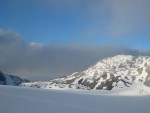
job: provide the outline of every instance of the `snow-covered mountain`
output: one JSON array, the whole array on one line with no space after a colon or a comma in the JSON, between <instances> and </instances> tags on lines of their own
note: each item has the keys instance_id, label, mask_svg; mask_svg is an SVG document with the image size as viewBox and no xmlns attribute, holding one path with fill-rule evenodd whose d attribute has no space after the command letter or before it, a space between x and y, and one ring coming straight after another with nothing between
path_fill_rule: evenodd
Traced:
<instances>
[{"instance_id":1,"label":"snow-covered mountain","mask_svg":"<svg viewBox=\"0 0 150 113\"><path fill-rule=\"evenodd\" d=\"M97 62L96 64L88 68L87 70L80 72L73 73L72 75L59 78L45 82L40 82L24 83L20 85L22 86L26 86L40 88L52 88L56 89L57 88L74 89L78 89L97 90L116 90L125 88L129 88L138 87L142 93L144 89L145 89L150 91L150 57L148 56L138 56L122 55L118 55L110 58L106 58Z\"/></svg>"},{"instance_id":2,"label":"snow-covered mountain","mask_svg":"<svg viewBox=\"0 0 150 113\"><path fill-rule=\"evenodd\" d=\"M8 75L3 73L0 71L0 85L11 85L16 86L20 84L25 82L29 82L29 80L23 79L17 76L12 75Z\"/></svg>"}]
</instances>

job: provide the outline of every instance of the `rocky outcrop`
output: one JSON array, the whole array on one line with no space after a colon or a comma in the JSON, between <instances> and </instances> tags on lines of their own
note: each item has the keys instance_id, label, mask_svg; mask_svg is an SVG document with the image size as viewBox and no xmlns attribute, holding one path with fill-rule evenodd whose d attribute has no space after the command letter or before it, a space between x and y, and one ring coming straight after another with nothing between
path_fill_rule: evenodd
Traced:
<instances>
[{"instance_id":1,"label":"rocky outcrop","mask_svg":"<svg viewBox=\"0 0 150 113\"><path fill-rule=\"evenodd\" d=\"M134 85L138 84L142 85L141 84L147 87L150 87L150 57L146 56L137 56L123 55L119 55L109 58L108 58L101 60L94 65L90 67L86 70L82 72L77 72L72 74L72 75L52 80L51 80L48 82L40 82L24 84L20 84L23 86L29 86L36 87L38 84L38 87L43 88L71 88L78 89L97 90L109 90L126 88L128 87L129 88Z\"/></svg>"},{"instance_id":2,"label":"rocky outcrop","mask_svg":"<svg viewBox=\"0 0 150 113\"><path fill-rule=\"evenodd\" d=\"M6 85L6 79L2 72L0 70L0 85Z\"/></svg>"},{"instance_id":3,"label":"rocky outcrop","mask_svg":"<svg viewBox=\"0 0 150 113\"><path fill-rule=\"evenodd\" d=\"M23 79L17 76L12 75L8 75L3 73L0 71L0 85L12 85L17 86L22 83L29 82L29 80Z\"/></svg>"}]
</instances>

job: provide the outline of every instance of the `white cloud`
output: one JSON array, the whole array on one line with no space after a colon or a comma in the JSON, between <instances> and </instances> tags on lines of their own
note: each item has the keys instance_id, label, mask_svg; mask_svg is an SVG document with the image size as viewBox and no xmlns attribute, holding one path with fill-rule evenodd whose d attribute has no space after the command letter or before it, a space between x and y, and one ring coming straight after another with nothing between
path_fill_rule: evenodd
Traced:
<instances>
[{"instance_id":1,"label":"white cloud","mask_svg":"<svg viewBox=\"0 0 150 113\"><path fill-rule=\"evenodd\" d=\"M147 27L150 27L150 12L149 14L150 6L149 8L150 1L148 0L112 0L108 2L109 7L110 6L112 14L112 16L108 25L108 30L111 36L114 37L119 37L124 36L124 37L133 33L143 32L141 31L147 29Z\"/></svg>"},{"instance_id":2,"label":"white cloud","mask_svg":"<svg viewBox=\"0 0 150 113\"><path fill-rule=\"evenodd\" d=\"M30 47L35 48L41 48L45 46L45 44L43 43L31 42L29 44Z\"/></svg>"},{"instance_id":3,"label":"white cloud","mask_svg":"<svg viewBox=\"0 0 150 113\"><path fill-rule=\"evenodd\" d=\"M11 31L3 30L1 28L1 32L0 39L0 70L6 73L19 75L20 76L28 79L35 80L47 80L68 74L70 74L76 71L81 71L85 69L95 63L99 60L106 57L115 55L120 54L128 54L137 55L139 54L137 50L129 49L124 47L116 46L64 46L56 45L54 46L41 44L33 42L31 43L27 43L22 40L21 37L18 37L15 32Z\"/></svg>"}]
</instances>

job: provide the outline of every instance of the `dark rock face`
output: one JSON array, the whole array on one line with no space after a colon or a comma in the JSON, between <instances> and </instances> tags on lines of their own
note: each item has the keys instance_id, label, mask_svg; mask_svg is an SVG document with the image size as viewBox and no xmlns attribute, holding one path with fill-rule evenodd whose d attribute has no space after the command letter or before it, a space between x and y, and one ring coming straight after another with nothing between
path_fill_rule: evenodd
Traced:
<instances>
[{"instance_id":1,"label":"dark rock face","mask_svg":"<svg viewBox=\"0 0 150 113\"><path fill-rule=\"evenodd\" d=\"M97 81L95 81L91 83L90 83L86 80L85 80L80 84L88 87L91 89L93 89L97 83Z\"/></svg>"},{"instance_id":2,"label":"dark rock face","mask_svg":"<svg viewBox=\"0 0 150 113\"><path fill-rule=\"evenodd\" d=\"M142 74L143 68L138 68L137 70L139 74Z\"/></svg>"},{"instance_id":3,"label":"dark rock face","mask_svg":"<svg viewBox=\"0 0 150 113\"><path fill-rule=\"evenodd\" d=\"M1 71L0 72L0 85L6 85L6 79Z\"/></svg>"},{"instance_id":4,"label":"dark rock face","mask_svg":"<svg viewBox=\"0 0 150 113\"><path fill-rule=\"evenodd\" d=\"M132 85L132 84L122 79L121 80L124 84L125 86L130 87L127 85Z\"/></svg>"},{"instance_id":5,"label":"dark rock face","mask_svg":"<svg viewBox=\"0 0 150 113\"><path fill-rule=\"evenodd\" d=\"M0 70L0 85L13 85L17 86L22 83L27 82L31 82L29 80L23 79L17 76L9 75L7 75L3 74ZM8 78L9 80L10 81L7 80Z\"/></svg>"},{"instance_id":6,"label":"dark rock face","mask_svg":"<svg viewBox=\"0 0 150 113\"><path fill-rule=\"evenodd\" d=\"M83 78L79 80L78 83L79 84L81 84L83 80Z\"/></svg>"},{"instance_id":7,"label":"dark rock face","mask_svg":"<svg viewBox=\"0 0 150 113\"><path fill-rule=\"evenodd\" d=\"M114 77L114 75L112 73L111 79L107 80L106 81L101 83L98 87L95 88L99 90L100 90L104 88L105 86L106 90L112 90L113 86L114 88L113 84L115 81L115 83L119 82L119 75L118 77Z\"/></svg>"},{"instance_id":8,"label":"dark rock face","mask_svg":"<svg viewBox=\"0 0 150 113\"><path fill-rule=\"evenodd\" d=\"M74 82L75 78L74 79L68 80L64 83L68 84L72 84L70 83Z\"/></svg>"},{"instance_id":9,"label":"dark rock face","mask_svg":"<svg viewBox=\"0 0 150 113\"><path fill-rule=\"evenodd\" d=\"M147 66L146 71L148 74L145 80L144 84L149 87L150 87L150 66Z\"/></svg>"},{"instance_id":10,"label":"dark rock face","mask_svg":"<svg viewBox=\"0 0 150 113\"><path fill-rule=\"evenodd\" d=\"M105 72L100 76L104 79L108 78L107 77L107 73Z\"/></svg>"},{"instance_id":11,"label":"dark rock face","mask_svg":"<svg viewBox=\"0 0 150 113\"><path fill-rule=\"evenodd\" d=\"M17 76L9 75L12 80L13 80L14 84L14 85L18 86L20 84L24 82L29 82L29 80L23 79Z\"/></svg>"}]
</instances>

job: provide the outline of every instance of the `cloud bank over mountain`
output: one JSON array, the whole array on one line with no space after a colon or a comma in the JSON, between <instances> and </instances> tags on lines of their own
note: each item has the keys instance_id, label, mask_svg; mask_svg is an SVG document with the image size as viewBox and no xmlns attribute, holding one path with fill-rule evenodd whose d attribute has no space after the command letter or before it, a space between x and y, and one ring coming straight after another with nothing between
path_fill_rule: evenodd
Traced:
<instances>
[{"instance_id":1,"label":"cloud bank over mountain","mask_svg":"<svg viewBox=\"0 0 150 113\"><path fill-rule=\"evenodd\" d=\"M34 42L30 43L27 42L23 40L21 36L17 33L9 29L0 29L0 70L6 73L18 75L25 78L32 80L47 80L68 74L70 74L76 71L81 71L85 69L95 63L99 60L103 58L112 56L120 54L139 55L150 55L150 51L130 49L125 47L108 45L100 46L88 46L66 45L68 46L62 45L47 45Z\"/></svg>"}]
</instances>

